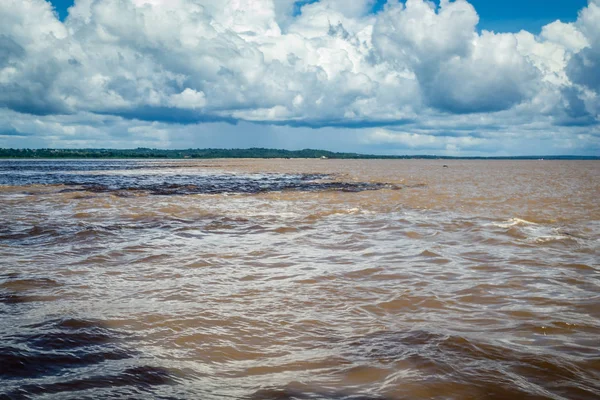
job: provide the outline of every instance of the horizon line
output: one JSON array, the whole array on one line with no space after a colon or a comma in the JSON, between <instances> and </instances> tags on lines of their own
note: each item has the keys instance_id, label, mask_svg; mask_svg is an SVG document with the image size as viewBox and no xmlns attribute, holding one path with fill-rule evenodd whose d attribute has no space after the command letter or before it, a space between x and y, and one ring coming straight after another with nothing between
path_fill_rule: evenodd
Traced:
<instances>
[{"instance_id":1,"label":"horizon line","mask_svg":"<svg viewBox=\"0 0 600 400\"><path fill-rule=\"evenodd\" d=\"M43 158L52 159L61 158L114 159L118 158L131 159L200 159L219 158L248 158L263 159L286 158L316 158L329 157L339 159L416 159L420 158L435 159L498 159L549 160L565 159L580 160L600 160L600 155L570 155L566 154L550 155L520 155L488 156L484 155L474 156L456 156L432 154L372 154L307 148L296 150L257 147L239 148L199 148L171 149L142 147L132 148L90 148L0 148L0 159L7 159L15 158L22 159L31 158L38 159ZM50 152L59 154L48 154L48 157L28 157L26 153L39 153L45 153ZM203 152L219 152L221 156L205 154L199 154ZM239 154L251 151L258 153L253 155ZM152 157L153 152L160 153L161 157ZM310 155L303 154L307 152L315 153ZM272 153L281 153L280 157ZM17 154L7 154L15 151ZM103 154L113 152L113 155ZM128 152L134 154L119 154ZM226 153L232 153L229 157ZM87 152L91 154L80 154Z\"/></svg>"}]
</instances>

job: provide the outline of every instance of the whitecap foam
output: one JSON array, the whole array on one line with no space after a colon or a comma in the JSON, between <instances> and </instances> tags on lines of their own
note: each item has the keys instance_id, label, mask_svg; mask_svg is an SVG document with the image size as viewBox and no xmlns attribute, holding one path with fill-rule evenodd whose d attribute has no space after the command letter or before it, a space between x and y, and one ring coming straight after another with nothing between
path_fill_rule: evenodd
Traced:
<instances>
[{"instance_id":1,"label":"whitecap foam","mask_svg":"<svg viewBox=\"0 0 600 400\"><path fill-rule=\"evenodd\" d=\"M534 243L545 243L568 240L575 240L575 238L565 233L559 228L540 224L520 218L511 218L511 219L501 222L487 224L487 226L493 226L505 229L509 232L517 233L525 242Z\"/></svg>"},{"instance_id":2,"label":"whitecap foam","mask_svg":"<svg viewBox=\"0 0 600 400\"><path fill-rule=\"evenodd\" d=\"M545 236L539 236L534 238L528 239L536 243L545 243L558 241L567 240L573 240L573 238L568 236L562 235L549 235Z\"/></svg>"},{"instance_id":3,"label":"whitecap foam","mask_svg":"<svg viewBox=\"0 0 600 400\"><path fill-rule=\"evenodd\" d=\"M512 218L508 220L498 223L493 223L489 225L491 225L503 228L509 228L515 226L537 226L538 224L533 222L518 218Z\"/></svg>"},{"instance_id":4,"label":"whitecap foam","mask_svg":"<svg viewBox=\"0 0 600 400\"><path fill-rule=\"evenodd\" d=\"M522 233L526 235L526 241L536 243L544 243L567 240L571 240L575 239L565 234L558 228L554 227L542 226L535 224L534 225L522 226L520 229Z\"/></svg>"}]
</instances>

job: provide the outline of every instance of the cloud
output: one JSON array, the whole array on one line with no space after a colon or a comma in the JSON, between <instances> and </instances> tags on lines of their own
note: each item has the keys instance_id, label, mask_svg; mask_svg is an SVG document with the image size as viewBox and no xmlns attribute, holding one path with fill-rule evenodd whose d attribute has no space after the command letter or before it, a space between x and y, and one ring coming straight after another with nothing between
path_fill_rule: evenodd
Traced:
<instances>
[{"instance_id":1,"label":"cloud","mask_svg":"<svg viewBox=\"0 0 600 400\"><path fill-rule=\"evenodd\" d=\"M127 120L187 124L215 122L245 122L315 128L332 127L362 128L423 124L432 117L440 126L452 124L461 115L498 121L509 131L534 120L548 129L570 126L597 126L600 112L600 27L600 2L593 0L580 13L576 23L555 22L544 27L538 36L528 32L508 33L478 31L479 17L474 7L465 0L442 0L439 5L423 0L389 1L381 11L372 14L373 1L207 0L77 0L64 23L59 21L50 4L43 0L5 0L0 3L0 106L19 115L44 116L64 115L113 116ZM504 118L513 118L513 125L506 126ZM405 136L417 144L421 137Z\"/></svg>"},{"instance_id":2,"label":"cloud","mask_svg":"<svg viewBox=\"0 0 600 400\"><path fill-rule=\"evenodd\" d=\"M91 147L130 148L140 147L161 148L201 148L262 147L296 149L312 148L373 154L401 154L474 155L540 155L565 154L598 155L600 151L600 131L597 127L581 126L550 126L551 122L541 117L532 122L527 114L519 116L507 110L499 116L484 114L473 115L459 114L442 119L435 114L429 114L420 120L393 127L326 127L318 129L259 123L239 122L235 124L223 122L181 123L146 121L115 116L86 113L59 115L34 116L0 109L0 147L50 147L87 148Z\"/></svg>"},{"instance_id":3,"label":"cloud","mask_svg":"<svg viewBox=\"0 0 600 400\"><path fill-rule=\"evenodd\" d=\"M541 78L541 73L526 56L519 52L517 35L510 34L497 34L490 32L477 33L475 29L479 19L475 9L465 1L442 1L438 10L434 4L417 0L408 0L406 4L398 3L389 7L379 19L375 28L375 45L384 60L389 58L397 66L409 69L415 73L429 106L452 113L469 113L505 110L528 99L534 93L536 84Z\"/></svg>"},{"instance_id":4,"label":"cloud","mask_svg":"<svg viewBox=\"0 0 600 400\"><path fill-rule=\"evenodd\" d=\"M205 94L202 92L198 92L190 88L186 88L183 92L175 95L171 95L170 100L170 105L174 107L185 109L200 109L205 107L207 103Z\"/></svg>"},{"instance_id":5,"label":"cloud","mask_svg":"<svg viewBox=\"0 0 600 400\"><path fill-rule=\"evenodd\" d=\"M576 25L587 41L587 46L573 56L570 61L567 68L567 73L569 77L579 90L579 99L585 106L585 108L589 115L597 121L600 116L600 1L596 0L591 0L589 5L580 12ZM574 102L579 106L580 102Z\"/></svg>"}]
</instances>

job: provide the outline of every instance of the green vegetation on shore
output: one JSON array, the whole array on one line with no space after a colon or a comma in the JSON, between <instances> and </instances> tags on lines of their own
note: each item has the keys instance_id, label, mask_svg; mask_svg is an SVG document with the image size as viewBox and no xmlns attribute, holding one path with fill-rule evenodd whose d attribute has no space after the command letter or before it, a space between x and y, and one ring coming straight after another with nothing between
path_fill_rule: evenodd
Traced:
<instances>
[{"instance_id":1,"label":"green vegetation on shore","mask_svg":"<svg viewBox=\"0 0 600 400\"><path fill-rule=\"evenodd\" d=\"M109 158L124 159L204 159L227 158L315 158L342 159L541 159L559 159L598 160L600 157L588 156L531 156L509 157L456 157L429 155L395 156L359 154L355 153L341 153L322 150L307 149L291 151L289 150L258 148L242 149L198 149L170 150L145 148L127 149L0 149L0 158L7 158L80 159L105 159Z\"/></svg>"}]
</instances>

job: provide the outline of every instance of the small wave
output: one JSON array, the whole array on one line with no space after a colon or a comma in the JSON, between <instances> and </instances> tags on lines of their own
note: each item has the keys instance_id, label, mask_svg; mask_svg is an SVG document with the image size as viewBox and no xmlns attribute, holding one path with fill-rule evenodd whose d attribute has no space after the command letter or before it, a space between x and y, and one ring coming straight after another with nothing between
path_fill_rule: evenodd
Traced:
<instances>
[{"instance_id":1,"label":"small wave","mask_svg":"<svg viewBox=\"0 0 600 400\"><path fill-rule=\"evenodd\" d=\"M561 228L547 225L518 218L513 218L503 222L488 224L488 226L494 226L505 229L507 234L513 237L529 243L542 244L550 244L555 242L576 241L583 239L565 231Z\"/></svg>"},{"instance_id":2,"label":"small wave","mask_svg":"<svg viewBox=\"0 0 600 400\"><path fill-rule=\"evenodd\" d=\"M338 390L327 388L315 388L295 382L283 388L276 388L262 389L252 394L247 400L312 400L317 399L340 400L391 400L391 398L372 394L364 394L358 393L352 390Z\"/></svg>"},{"instance_id":3,"label":"small wave","mask_svg":"<svg viewBox=\"0 0 600 400\"><path fill-rule=\"evenodd\" d=\"M24 296L19 294L13 293L0 293L0 304L14 305L19 304L27 303L36 301L38 298L31 296Z\"/></svg>"},{"instance_id":4,"label":"small wave","mask_svg":"<svg viewBox=\"0 0 600 400\"><path fill-rule=\"evenodd\" d=\"M573 238L568 236L562 235L552 235L548 236L541 236L534 238L530 239L536 243L541 243L539 244L545 243L558 242L566 240L573 240Z\"/></svg>"},{"instance_id":5,"label":"small wave","mask_svg":"<svg viewBox=\"0 0 600 400\"><path fill-rule=\"evenodd\" d=\"M322 219L330 216L341 215L353 215L361 213L361 209L357 207L353 208L329 209L313 213L305 217L306 220L311 221L321 220Z\"/></svg>"},{"instance_id":6,"label":"small wave","mask_svg":"<svg viewBox=\"0 0 600 400\"><path fill-rule=\"evenodd\" d=\"M13 305L43 301L55 300L55 296L41 295L41 293L47 292L62 286L62 284L52 279L46 278L21 278L19 274L14 273L12 274L0 275L0 304Z\"/></svg>"},{"instance_id":7,"label":"small wave","mask_svg":"<svg viewBox=\"0 0 600 400\"><path fill-rule=\"evenodd\" d=\"M366 362L375 359L381 364L391 364L401 362L408 368L425 369L429 375L443 376L446 382L462 382L482 398L526 398L543 396L573 398L592 398L592 387L582 388L581 381L595 382L595 371L586 369L585 361L549 354L545 355L508 348L500 343L465 336L449 335L423 330L414 330L405 332L383 331L345 341L346 347L346 358ZM521 382L530 382L523 386ZM427 385L423 381L419 385Z\"/></svg>"},{"instance_id":8,"label":"small wave","mask_svg":"<svg viewBox=\"0 0 600 400\"><path fill-rule=\"evenodd\" d=\"M508 228L516 226L527 226L538 225L537 223L523 219L517 218L512 218L508 220L498 223L493 223L490 225L495 226L502 228Z\"/></svg>"},{"instance_id":9,"label":"small wave","mask_svg":"<svg viewBox=\"0 0 600 400\"><path fill-rule=\"evenodd\" d=\"M25 385L9 394L9 398L34 395L39 394L54 394L70 392L76 392L103 389L109 389L113 391L117 388L129 387L128 395L109 396L115 398L136 398L131 396L140 396L139 390L134 389L134 388L147 390L154 386L171 384L175 382L169 371L163 368L151 366L140 366L126 369L120 373L109 375L101 375L55 383ZM102 397L96 392L95 397Z\"/></svg>"},{"instance_id":10,"label":"small wave","mask_svg":"<svg viewBox=\"0 0 600 400\"><path fill-rule=\"evenodd\" d=\"M20 330L18 334L5 337L0 348L0 377L34 377L57 373L68 369L95 364L108 360L117 360L131 357L131 353L116 346L116 341L121 335L116 332L104 327L97 321L74 319L60 319L27 326Z\"/></svg>"},{"instance_id":11,"label":"small wave","mask_svg":"<svg viewBox=\"0 0 600 400\"><path fill-rule=\"evenodd\" d=\"M577 241L577 238L569 235L565 235L559 228L543 226L539 225L529 226L522 228L522 231L525 235L525 241L532 243L541 244L550 244L556 242L573 241Z\"/></svg>"},{"instance_id":12,"label":"small wave","mask_svg":"<svg viewBox=\"0 0 600 400\"><path fill-rule=\"evenodd\" d=\"M33 289L44 288L53 288L62 286L60 283L52 279L46 278L20 278L16 275L8 278L8 279L0 283L0 288L11 290L17 290L21 291Z\"/></svg>"}]
</instances>

